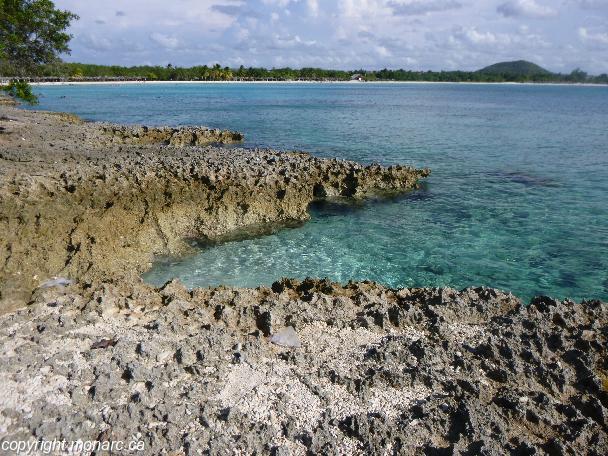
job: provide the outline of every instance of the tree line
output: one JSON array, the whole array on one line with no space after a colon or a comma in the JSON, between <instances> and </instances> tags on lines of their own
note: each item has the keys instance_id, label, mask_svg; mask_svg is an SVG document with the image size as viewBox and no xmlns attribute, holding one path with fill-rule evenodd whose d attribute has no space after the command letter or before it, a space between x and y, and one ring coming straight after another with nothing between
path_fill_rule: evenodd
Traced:
<instances>
[{"instance_id":1,"label":"tree line","mask_svg":"<svg viewBox=\"0 0 608 456\"><path fill-rule=\"evenodd\" d=\"M267 80L286 81L300 80L315 81L346 81L356 78L366 81L404 81L437 82L520 82L569 83L597 83L608 84L608 74L594 76L577 69L568 74L545 73L528 75L518 75L510 73L491 73L460 71L416 71L400 69L396 70L387 69L377 70L353 70L349 71L314 68L279 68L243 67L235 68L223 67L218 64L211 66L178 67L170 64L166 66L134 66L130 67L60 62L41 65L30 71L27 76L31 78L43 78L69 80L112 79L159 81L261 81ZM9 66L0 64L0 75L8 77L25 76Z\"/></svg>"},{"instance_id":2,"label":"tree line","mask_svg":"<svg viewBox=\"0 0 608 456\"><path fill-rule=\"evenodd\" d=\"M368 73L368 79L404 81L452 82L508 82L523 83L527 82L546 83L591 83L608 84L608 74L602 74L597 76L589 75L584 71L577 69L568 74L548 73L541 73L528 75L524 75L511 73L494 73L458 71L426 71L394 70L382 69L384 70L375 71Z\"/></svg>"}]
</instances>

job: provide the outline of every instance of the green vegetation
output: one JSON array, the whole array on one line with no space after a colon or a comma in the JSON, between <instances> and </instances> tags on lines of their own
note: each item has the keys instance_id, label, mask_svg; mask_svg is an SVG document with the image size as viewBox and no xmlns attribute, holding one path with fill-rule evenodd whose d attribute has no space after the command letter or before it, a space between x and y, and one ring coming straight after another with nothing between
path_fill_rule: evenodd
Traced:
<instances>
[{"instance_id":1,"label":"green vegetation","mask_svg":"<svg viewBox=\"0 0 608 456\"><path fill-rule=\"evenodd\" d=\"M55 62L51 64L38 67L35 72L30 73L32 78L54 78L78 80L82 79L107 78L136 79L171 81L197 80L206 81L251 80L294 80L298 79L313 80L329 79L334 80L349 80L353 72L306 68L298 69L284 68L272 69L245 67L236 68L222 67L218 64L211 66L196 66L188 68L176 67L170 64L166 66L140 66L128 67L73 63ZM10 69L0 66L0 75L11 76Z\"/></svg>"},{"instance_id":2,"label":"green vegetation","mask_svg":"<svg viewBox=\"0 0 608 456\"><path fill-rule=\"evenodd\" d=\"M536 77L550 75L551 72L531 62L520 60L519 61L507 62L503 62L492 65L479 70L479 73L494 75L503 75L506 77Z\"/></svg>"},{"instance_id":3,"label":"green vegetation","mask_svg":"<svg viewBox=\"0 0 608 456\"><path fill-rule=\"evenodd\" d=\"M503 62L495 64L474 72L454 71L428 72L416 72L401 70L383 70L373 72L373 77L380 80L447 82L520 82L569 83L589 83L608 84L608 75L591 76L577 68L568 75L552 73L533 63L521 60L513 62Z\"/></svg>"},{"instance_id":4,"label":"green vegetation","mask_svg":"<svg viewBox=\"0 0 608 456\"><path fill-rule=\"evenodd\" d=\"M608 84L608 75L591 76L578 69L569 74L557 74L549 72L531 63L522 61L494 65L475 72L455 71L429 71L393 70L385 69L373 71L361 70L351 71L331 70L316 68L293 69L289 68L264 68L242 67L236 68L222 67L218 64L214 66L196 66L188 68L177 67L170 64L166 66L140 66L128 67L73 63L56 62L38 67L29 75L33 78L42 78L62 80L119 80L204 81L303 80L347 81L359 75L366 81L417 81L440 82L539 82L562 83L601 83ZM0 66L0 75L12 76L10 69Z\"/></svg>"},{"instance_id":5,"label":"green vegetation","mask_svg":"<svg viewBox=\"0 0 608 456\"><path fill-rule=\"evenodd\" d=\"M26 82L18 81L27 75L36 74L39 70L40 66L52 64L58 60L58 55L69 52L68 44L71 38L65 31L77 16L68 11L56 9L54 3L49 0L0 0L0 67L6 75L15 78L8 86L1 89L14 96L30 103L36 102L36 98L31 91Z\"/></svg>"},{"instance_id":6,"label":"green vegetation","mask_svg":"<svg viewBox=\"0 0 608 456\"><path fill-rule=\"evenodd\" d=\"M4 91L10 96L21 100L33 105L38 103L38 98L33 94L31 86L27 82L23 81L15 80L11 80L8 84L4 86L0 86L0 90Z\"/></svg>"}]
</instances>

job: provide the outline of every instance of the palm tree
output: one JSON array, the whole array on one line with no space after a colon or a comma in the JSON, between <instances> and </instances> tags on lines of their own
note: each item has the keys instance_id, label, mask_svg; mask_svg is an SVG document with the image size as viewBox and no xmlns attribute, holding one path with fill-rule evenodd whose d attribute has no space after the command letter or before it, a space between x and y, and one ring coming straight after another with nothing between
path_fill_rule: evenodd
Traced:
<instances>
[{"instance_id":1,"label":"palm tree","mask_svg":"<svg viewBox=\"0 0 608 456\"><path fill-rule=\"evenodd\" d=\"M222 80L228 81L233 79L233 75L232 71L229 67L225 67L222 72Z\"/></svg>"}]
</instances>

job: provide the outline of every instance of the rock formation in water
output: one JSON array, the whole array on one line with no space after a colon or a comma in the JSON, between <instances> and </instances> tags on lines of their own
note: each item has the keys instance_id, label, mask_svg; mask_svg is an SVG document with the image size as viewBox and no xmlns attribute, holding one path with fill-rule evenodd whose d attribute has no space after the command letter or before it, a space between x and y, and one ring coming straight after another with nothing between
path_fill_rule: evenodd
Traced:
<instances>
[{"instance_id":1,"label":"rock formation in water","mask_svg":"<svg viewBox=\"0 0 608 456\"><path fill-rule=\"evenodd\" d=\"M244 136L238 132L215 129L211 129L203 127L178 127L180 128L137 126L137 127L109 124L100 125L101 132L109 137L110 141L114 143L129 144L170 145L178 147L206 145L212 143L220 143L225 144L243 141Z\"/></svg>"},{"instance_id":2,"label":"rock formation in water","mask_svg":"<svg viewBox=\"0 0 608 456\"><path fill-rule=\"evenodd\" d=\"M364 166L349 161L320 159L304 153L213 147L173 147L198 141L191 137L211 131L214 140L235 137L236 133L201 129L147 129L148 135L141 133L143 129L85 123L73 115L30 112L3 107L0 140L0 233L0 262L3 266L0 279L0 310L17 307L29 298L32 290L50 277L61 276L83 280L135 279L149 266L154 255L185 253L189 248L187 238L215 239L241 228L306 221L308 205L316 198L365 196L371 192L402 191L416 187L419 179L428 175L429 171L400 166ZM163 144L149 144L154 139Z\"/></svg>"}]
</instances>

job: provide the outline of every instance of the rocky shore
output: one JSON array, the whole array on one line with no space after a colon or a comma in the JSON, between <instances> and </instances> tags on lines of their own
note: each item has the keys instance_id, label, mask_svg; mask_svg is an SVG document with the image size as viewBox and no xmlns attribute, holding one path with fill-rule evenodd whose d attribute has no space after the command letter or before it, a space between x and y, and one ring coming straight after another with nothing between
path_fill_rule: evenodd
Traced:
<instances>
[{"instance_id":1,"label":"rocky shore","mask_svg":"<svg viewBox=\"0 0 608 456\"><path fill-rule=\"evenodd\" d=\"M246 454L522 454L606 454L608 450L608 304L597 301L577 303L540 297L528 305L510 294L490 289L391 289L369 282L342 285L320 280L282 280L267 288L247 289L218 288L188 290L175 280L158 289L141 283L140 275L155 255L186 253L190 239L222 240L243 229L256 231L306 220L308 204L318 198L351 197L413 189L430 171L401 167L362 166L352 162L320 159L302 153L256 150L203 144L238 141L238 134L196 128L174 129L114 126L85 123L71 115L24 111L0 105L0 312L0 442L47 440L140 441L149 455Z\"/></svg>"},{"instance_id":2,"label":"rocky shore","mask_svg":"<svg viewBox=\"0 0 608 456\"><path fill-rule=\"evenodd\" d=\"M202 143L235 142L243 137L238 133L187 127L179 129L113 126L106 124L84 123L74 115L33 112L0 106L0 232L5 233L0 240L0 312L16 308L28 300L33 290L54 275L82 281L117 280L134 280L150 266L153 256L185 253L190 248L187 239L221 239L238 229L262 229L272 224L289 224L308 220L308 205L315 199L334 197L363 197L373 192L402 191L414 188L430 171L403 167L362 166L354 162L320 159L304 153L206 146Z\"/></svg>"},{"instance_id":3,"label":"rocky shore","mask_svg":"<svg viewBox=\"0 0 608 456\"><path fill-rule=\"evenodd\" d=\"M196 127L177 128L165 127L151 127L143 126L135 127L109 124L100 126L101 132L109 137L108 139L113 143L126 144L146 144L157 145L162 144L180 147L187 146L195 146L206 145L212 143L221 143L223 144L241 142L245 137L238 132Z\"/></svg>"},{"instance_id":4,"label":"rocky shore","mask_svg":"<svg viewBox=\"0 0 608 456\"><path fill-rule=\"evenodd\" d=\"M460 292L448 289L391 290L372 283L357 283L344 286L328 282L283 280L270 288L187 290L176 281L156 290L140 284L101 284L86 289L78 285L39 290L28 307L0 318L0 440L40 439L118 441L139 440L145 444L145 454L420 454L533 454L606 455L608 414L607 304L598 302L573 303L541 298L524 307L515 296L489 289L471 289ZM294 327L299 348L274 345L269 337L287 328Z\"/></svg>"}]
</instances>

